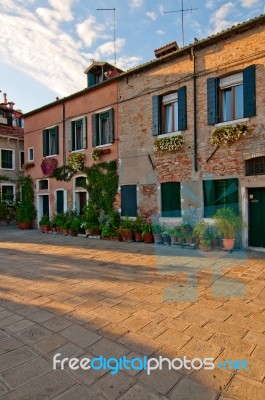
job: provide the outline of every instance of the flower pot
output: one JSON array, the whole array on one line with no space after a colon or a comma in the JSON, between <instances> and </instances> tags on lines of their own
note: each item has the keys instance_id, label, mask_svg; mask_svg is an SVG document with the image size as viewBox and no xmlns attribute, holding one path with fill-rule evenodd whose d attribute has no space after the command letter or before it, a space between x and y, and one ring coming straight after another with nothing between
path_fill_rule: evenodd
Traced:
<instances>
[{"instance_id":1,"label":"flower pot","mask_svg":"<svg viewBox=\"0 0 265 400\"><path fill-rule=\"evenodd\" d=\"M110 240L113 241L121 241L121 238L119 237L110 237Z\"/></svg>"},{"instance_id":2,"label":"flower pot","mask_svg":"<svg viewBox=\"0 0 265 400\"><path fill-rule=\"evenodd\" d=\"M78 233L79 232L73 232L72 230L71 235L71 236L76 237L77 237Z\"/></svg>"},{"instance_id":3,"label":"flower pot","mask_svg":"<svg viewBox=\"0 0 265 400\"><path fill-rule=\"evenodd\" d=\"M206 252L208 252L212 250L211 246L207 246L199 245L199 250Z\"/></svg>"},{"instance_id":4,"label":"flower pot","mask_svg":"<svg viewBox=\"0 0 265 400\"><path fill-rule=\"evenodd\" d=\"M40 225L40 228L41 232L46 233L48 233L51 229L49 225Z\"/></svg>"},{"instance_id":5,"label":"flower pot","mask_svg":"<svg viewBox=\"0 0 265 400\"><path fill-rule=\"evenodd\" d=\"M177 235L170 235L171 241L171 245L174 245L178 244L178 240Z\"/></svg>"},{"instance_id":6,"label":"flower pot","mask_svg":"<svg viewBox=\"0 0 265 400\"><path fill-rule=\"evenodd\" d=\"M178 243L180 244L184 243L184 238L182 237L178 237Z\"/></svg>"},{"instance_id":7,"label":"flower pot","mask_svg":"<svg viewBox=\"0 0 265 400\"><path fill-rule=\"evenodd\" d=\"M192 242L192 238L185 238L185 241L187 244L191 244Z\"/></svg>"},{"instance_id":8,"label":"flower pot","mask_svg":"<svg viewBox=\"0 0 265 400\"><path fill-rule=\"evenodd\" d=\"M223 248L224 250L228 250L229 251L234 249L234 247L235 239L224 239L226 238L222 239L223 244Z\"/></svg>"},{"instance_id":9,"label":"flower pot","mask_svg":"<svg viewBox=\"0 0 265 400\"><path fill-rule=\"evenodd\" d=\"M212 246L214 249L218 249L219 245L219 240L217 239L212 239Z\"/></svg>"},{"instance_id":10,"label":"flower pot","mask_svg":"<svg viewBox=\"0 0 265 400\"><path fill-rule=\"evenodd\" d=\"M155 233L153 234L154 238L154 243L157 244L163 244L163 239L162 234Z\"/></svg>"},{"instance_id":11,"label":"flower pot","mask_svg":"<svg viewBox=\"0 0 265 400\"><path fill-rule=\"evenodd\" d=\"M110 240L110 237L108 236L102 236L101 239L104 240Z\"/></svg>"},{"instance_id":12,"label":"flower pot","mask_svg":"<svg viewBox=\"0 0 265 400\"><path fill-rule=\"evenodd\" d=\"M147 243L153 243L153 234L148 232L149 233L145 233L143 237L144 242Z\"/></svg>"},{"instance_id":13,"label":"flower pot","mask_svg":"<svg viewBox=\"0 0 265 400\"><path fill-rule=\"evenodd\" d=\"M30 222L20 222L18 223L19 229L23 230L30 229L32 228L32 227Z\"/></svg>"},{"instance_id":14,"label":"flower pot","mask_svg":"<svg viewBox=\"0 0 265 400\"><path fill-rule=\"evenodd\" d=\"M167 245L171 245L171 239L170 235L166 234L168 233L163 233L165 234L162 234L164 244Z\"/></svg>"},{"instance_id":15,"label":"flower pot","mask_svg":"<svg viewBox=\"0 0 265 400\"><path fill-rule=\"evenodd\" d=\"M92 234L92 228L86 228L85 231L86 236L88 236Z\"/></svg>"},{"instance_id":16,"label":"flower pot","mask_svg":"<svg viewBox=\"0 0 265 400\"><path fill-rule=\"evenodd\" d=\"M142 242L143 241L142 234L141 232L135 232L135 241L138 242Z\"/></svg>"},{"instance_id":17,"label":"flower pot","mask_svg":"<svg viewBox=\"0 0 265 400\"><path fill-rule=\"evenodd\" d=\"M122 234L121 232L122 240L123 241L127 241L132 242L133 240L133 233L131 229L127 229L126 228L122 229Z\"/></svg>"},{"instance_id":18,"label":"flower pot","mask_svg":"<svg viewBox=\"0 0 265 400\"><path fill-rule=\"evenodd\" d=\"M66 236L69 234L69 230L67 229L63 229L62 232L63 235Z\"/></svg>"}]
</instances>

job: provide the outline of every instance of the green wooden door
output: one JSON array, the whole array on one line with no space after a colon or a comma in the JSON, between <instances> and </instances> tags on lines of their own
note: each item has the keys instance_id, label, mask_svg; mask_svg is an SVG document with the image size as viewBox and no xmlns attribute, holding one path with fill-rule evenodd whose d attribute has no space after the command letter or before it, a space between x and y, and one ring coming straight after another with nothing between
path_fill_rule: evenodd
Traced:
<instances>
[{"instance_id":1,"label":"green wooden door","mask_svg":"<svg viewBox=\"0 0 265 400\"><path fill-rule=\"evenodd\" d=\"M249 246L261 247L265 247L265 188L252 188L254 189L249 189L248 193L249 207Z\"/></svg>"}]
</instances>

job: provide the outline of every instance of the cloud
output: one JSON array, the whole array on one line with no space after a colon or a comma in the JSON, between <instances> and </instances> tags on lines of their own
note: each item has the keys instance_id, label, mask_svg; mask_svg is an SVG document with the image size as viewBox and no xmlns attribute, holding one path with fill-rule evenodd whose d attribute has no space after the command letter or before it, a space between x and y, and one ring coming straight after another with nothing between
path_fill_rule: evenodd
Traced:
<instances>
[{"instance_id":1,"label":"cloud","mask_svg":"<svg viewBox=\"0 0 265 400\"><path fill-rule=\"evenodd\" d=\"M157 16L155 12L153 12L149 11L151 12L146 12L146 15L151 19L154 21L157 19Z\"/></svg>"},{"instance_id":2,"label":"cloud","mask_svg":"<svg viewBox=\"0 0 265 400\"><path fill-rule=\"evenodd\" d=\"M94 42L98 39L105 39L109 38L109 35L105 34L104 33L105 28L103 24L101 24L97 21L95 17L91 16L83 22L76 25L76 31L80 39L86 46L91 47Z\"/></svg>"},{"instance_id":3,"label":"cloud","mask_svg":"<svg viewBox=\"0 0 265 400\"><path fill-rule=\"evenodd\" d=\"M109 41L99 46L93 54L95 56L92 58L98 59L102 58L107 59L107 57L112 56L114 53L114 43L113 41ZM116 41L116 51L117 53L124 47L125 43L125 39L118 38Z\"/></svg>"},{"instance_id":4,"label":"cloud","mask_svg":"<svg viewBox=\"0 0 265 400\"><path fill-rule=\"evenodd\" d=\"M241 0L241 6L245 8L250 8L254 6L259 5L259 0Z\"/></svg>"},{"instance_id":5,"label":"cloud","mask_svg":"<svg viewBox=\"0 0 265 400\"><path fill-rule=\"evenodd\" d=\"M144 2L144 0L130 0L130 7L133 8L138 8L142 6Z\"/></svg>"},{"instance_id":6,"label":"cloud","mask_svg":"<svg viewBox=\"0 0 265 400\"><path fill-rule=\"evenodd\" d=\"M226 29L232 25L231 20L230 22L226 20L226 17L230 16L232 11L235 7L235 3L229 2L222 6L216 11L212 14L210 18L210 22L214 27L214 32L222 31L222 30Z\"/></svg>"},{"instance_id":7,"label":"cloud","mask_svg":"<svg viewBox=\"0 0 265 400\"><path fill-rule=\"evenodd\" d=\"M166 33L162 30L157 30L156 33L160 35L164 35Z\"/></svg>"},{"instance_id":8,"label":"cloud","mask_svg":"<svg viewBox=\"0 0 265 400\"><path fill-rule=\"evenodd\" d=\"M136 56L122 56L118 58L117 59L117 66L123 70L125 71L126 70L130 69L139 65L141 61L141 58Z\"/></svg>"},{"instance_id":9,"label":"cloud","mask_svg":"<svg viewBox=\"0 0 265 400\"><path fill-rule=\"evenodd\" d=\"M40 8L42 7L37 8L36 12L40 18L42 18L44 22L48 24L48 23L62 21L69 21L73 20L73 16L71 11L71 7L75 0L64 0L61 2L57 0L50 0L48 1L51 7L51 9L45 8Z\"/></svg>"}]
</instances>

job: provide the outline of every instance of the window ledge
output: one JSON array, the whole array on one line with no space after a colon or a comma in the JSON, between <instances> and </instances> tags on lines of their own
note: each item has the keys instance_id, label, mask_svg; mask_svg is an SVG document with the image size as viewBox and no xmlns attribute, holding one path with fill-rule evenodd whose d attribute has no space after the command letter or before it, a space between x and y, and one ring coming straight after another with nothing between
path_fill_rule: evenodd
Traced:
<instances>
[{"instance_id":1,"label":"window ledge","mask_svg":"<svg viewBox=\"0 0 265 400\"><path fill-rule=\"evenodd\" d=\"M107 144L99 145L94 148L102 148L107 147L112 145L114 143L109 143Z\"/></svg>"},{"instance_id":2,"label":"window ledge","mask_svg":"<svg viewBox=\"0 0 265 400\"><path fill-rule=\"evenodd\" d=\"M45 156L45 158L49 158L56 157L59 155L57 154L52 154L54 155L49 155Z\"/></svg>"},{"instance_id":3,"label":"window ledge","mask_svg":"<svg viewBox=\"0 0 265 400\"><path fill-rule=\"evenodd\" d=\"M161 134L156 137L160 138L171 137L175 136L179 136L183 134L183 131L178 131L174 132L165 134Z\"/></svg>"},{"instance_id":4,"label":"window ledge","mask_svg":"<svg viewBox=\"0 0 265 400\"><path fill-rule=\"evenodd\" d=\"M241 123L244 123L249 121L249 118L242 118L240 119L229 121L222 122L214 125L214 127L218 128L219 127L229 126L234 125Z\"/></svg>"},{"instance_id":5,"label":"window ledge","mask_svg":"<svg viewBox=\"0 0 265 400\"><path fill-rule=\"evenodd\" d=\"M77 150L73 150L69 152L69 154L82 152L86 150L84 149L79 149Z\"/></svg>"}]
</instances>

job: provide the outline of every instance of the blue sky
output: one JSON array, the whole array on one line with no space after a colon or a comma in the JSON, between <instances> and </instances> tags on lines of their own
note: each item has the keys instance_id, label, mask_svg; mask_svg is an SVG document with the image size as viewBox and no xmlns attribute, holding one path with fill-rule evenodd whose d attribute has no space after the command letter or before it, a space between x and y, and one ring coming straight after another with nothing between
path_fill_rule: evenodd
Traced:
<instances>
[{"instance_id":1,"label":"blue sky","mask_svg":"<svg viewBox=\"0 0 265 400\"><path fill-rule=\"evenodd\" d=\"M165 11L178 11L181 7L181 0L13 0L0 0L0 86L2 102L2 93L7 93L8 100L16 103L15 107L27 112L55 100L56 96L63 97L86 87L86 77L83 73L92 60L114 62L113 29L114 11L97 11L97 8L115 8L116 34L117 66L125 70L154 59L154 50L175 40L182 46L181 23L181 13L165 13ZM183 0L185 9L198 8L195 12L184 12L184 29L185 45L192 43L195 37L200 39L265 12L264 0Z\"/></svg>"}]
</instances>

